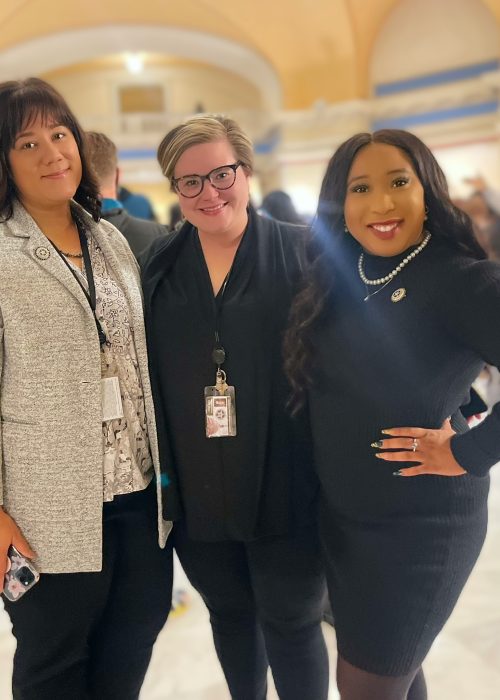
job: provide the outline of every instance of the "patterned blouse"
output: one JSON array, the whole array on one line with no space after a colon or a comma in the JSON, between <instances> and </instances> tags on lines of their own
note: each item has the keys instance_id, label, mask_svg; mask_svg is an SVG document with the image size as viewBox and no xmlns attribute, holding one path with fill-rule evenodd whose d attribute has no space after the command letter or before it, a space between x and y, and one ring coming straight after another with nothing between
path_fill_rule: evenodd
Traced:
<instances>
[{"instance_id":1,"label":"patterned blouse","mask_svg":"<svg viewBox=\"0 0 500 700\"><path fill-rule=\"evenodd\" d=\"M103 422L103 501L111 501L117 495L143 490L151 481L153 474L153 463L150 450L142 388L126 297L120 287L109 273L104 256L92 236L88 236L89 249L96 292L96 314L106 334L108 343L101 347L101 361L102 377L118 377L123 408L123 417ZM85 272L72 265L84 287L88 290L88 284Z\"/></svg>"}]
</instances>

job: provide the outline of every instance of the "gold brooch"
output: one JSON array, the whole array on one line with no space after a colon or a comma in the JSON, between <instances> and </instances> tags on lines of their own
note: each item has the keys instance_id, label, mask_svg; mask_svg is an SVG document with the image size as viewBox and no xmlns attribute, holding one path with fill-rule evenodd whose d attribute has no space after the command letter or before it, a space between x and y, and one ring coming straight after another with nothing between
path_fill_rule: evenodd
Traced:
<instances>
[{"instance_id":1,"label":"gold brooch","mask_svg":"<svg viewBox=\"0 0 500 700\"><path fill-rule=\"evenodd\" d=\"M406 295L406 289L404 288L399 288L393 292L391 296L391 300L394 304L402 300Z\"/></svg>"}]
</instances>

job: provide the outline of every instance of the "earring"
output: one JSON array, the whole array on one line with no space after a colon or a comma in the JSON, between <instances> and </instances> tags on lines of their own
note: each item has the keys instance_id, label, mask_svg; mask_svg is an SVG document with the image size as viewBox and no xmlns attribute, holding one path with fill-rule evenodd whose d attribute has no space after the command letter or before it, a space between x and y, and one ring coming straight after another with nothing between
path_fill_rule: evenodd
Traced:
<instances>
[{"instance_id":1,"label":"earring","mask_svg":"<svg viewBox=\"0 0 500 700\"><path fill-rule=\"evenodd\" d=\"M429 212L429 209L427 205L425 205L424 211L425 215L424 217L424 221L427 221Z\"/></svg>"},{"instance_id":2,"label":"earring","mask_svg":"<svg viewBox=\"0 0 500 700\"><path fill-rule=\"evenodd\" d=\"M345 221L345 219L343 219L343 225L344 231L345 233L349 233L349 231Z\"/></svg>"}]
</instances>

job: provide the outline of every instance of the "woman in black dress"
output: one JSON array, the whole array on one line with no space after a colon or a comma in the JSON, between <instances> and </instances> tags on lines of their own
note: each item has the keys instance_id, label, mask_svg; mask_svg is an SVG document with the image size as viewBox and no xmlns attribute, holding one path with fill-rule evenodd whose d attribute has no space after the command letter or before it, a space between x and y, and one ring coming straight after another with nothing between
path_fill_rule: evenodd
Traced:
<instances>
[{"instance_id":1,"label":"woman in black dress","mask_svg":"<svg viewBox=\"0 0 500 700\"><path fill-rule=\"evenodd\" d=\"M309 249L311 264L309 282L295 301L287 341L287 370L293 383L295 406L309 402L317 467L321 484L320 526L339 649L337 678L342 700L425 700L426 690L421 665L434 640L450 614L480 552L486 530L489 468L500 459L500 406L479 426L470 431L460 411L472 383L485 362L500 365L500 266L489 261L474 239L469 218L452 205L443 173L428 148L414 135L394 129L357 135L341 145L330 161L322 187L315 230Z\"/></svg>"},{"instance_id":2,"label":"woman in black dress","mask_svg":"<svg viewBox=\"0 0 500 700\"><path fill-rule=\"evenodd\" d=\"M154 392L158 414L160 450L166 512L174 519L174 543L184 569L208 606L216 649L234 700L265 700L268 662L281 700L325 700L328 692L328 661L320 626L324 586L314 515L317 488L305 421L291 419L285 409L289 388L283 372L282 341L291 302L302 274L304 228L261 218L249 206L249 180L254 158L250 141L237 124L228 118L204 116L192 119L169 132L159 147L159 162L179 200L186 223L152 248L144 266L143 279Z\"/></svg>"}]
</instances>

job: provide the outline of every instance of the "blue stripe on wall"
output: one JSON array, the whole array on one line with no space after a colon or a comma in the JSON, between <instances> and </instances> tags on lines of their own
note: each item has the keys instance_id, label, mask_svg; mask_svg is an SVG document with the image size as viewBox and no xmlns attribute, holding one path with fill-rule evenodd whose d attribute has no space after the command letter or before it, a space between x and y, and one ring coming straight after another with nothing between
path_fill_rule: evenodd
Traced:
<instances>
[{"instance_id":1,"label":"blue stripe on wall","mask_svg":"<svg viewBox=\"0 0 500 700\"><path fill-rule=\"evenodd\" d=\"M149 159L156 159L157 149L123 149L118 152L119 159L124 160Z\"/></svg>"},{"instance_id":2,"label":"blue stripe on wall","mask_svg":"<svg viewBox=\"0 0 500 700\"><path fill-rule=\"evenodd\" d=\"M439 85L459 81L476 77L484 73L498 70L500 67L500 60L497 59L454 69L447 70L392 82L385 83L381 83L375 86L374 92L376 96L384 96L406 91Z\"/></svg>"},{"instance_id":3,"label":"blue stripe on wall","mask_svg":"<svg viewBox=\"0 0 500 700\"><path fill-rule=\"evenodd\" d=\"M264 142L260 143L254 143L254 152L259 155L272 153L275 149L277 144L276 142Z\"/></svg>"},{"instance_id":4,"label":"blue stripe on wall","mask_svg":"<svg viewBox=\"0 0 500 700\"><path fill-rule=\"evenodd\" d=\"M410 127L415 126L480 115L498 112L499 106L499 101L492 101L483 103L421 113L408 115L392 118L379 120L372 123L372 129L376 130L384 128L397 128L406 129Z\"/></svg>"},{"instance_id":5,"label":"blue stripe on wall","mask_svg":"<svg viewBox=\"0 0 500 700\"><path fill-rule=\"evenodd\" d=\"M118 156L120 160L130 160L151 159L156 160L156 156L157 152L156 149L124 149L118 151ZM260 154L267 154L272 153L275 149L278 141L274 138L273 140L255 144L254 147L255 153Z\"/></svg>"}]
</instances>

